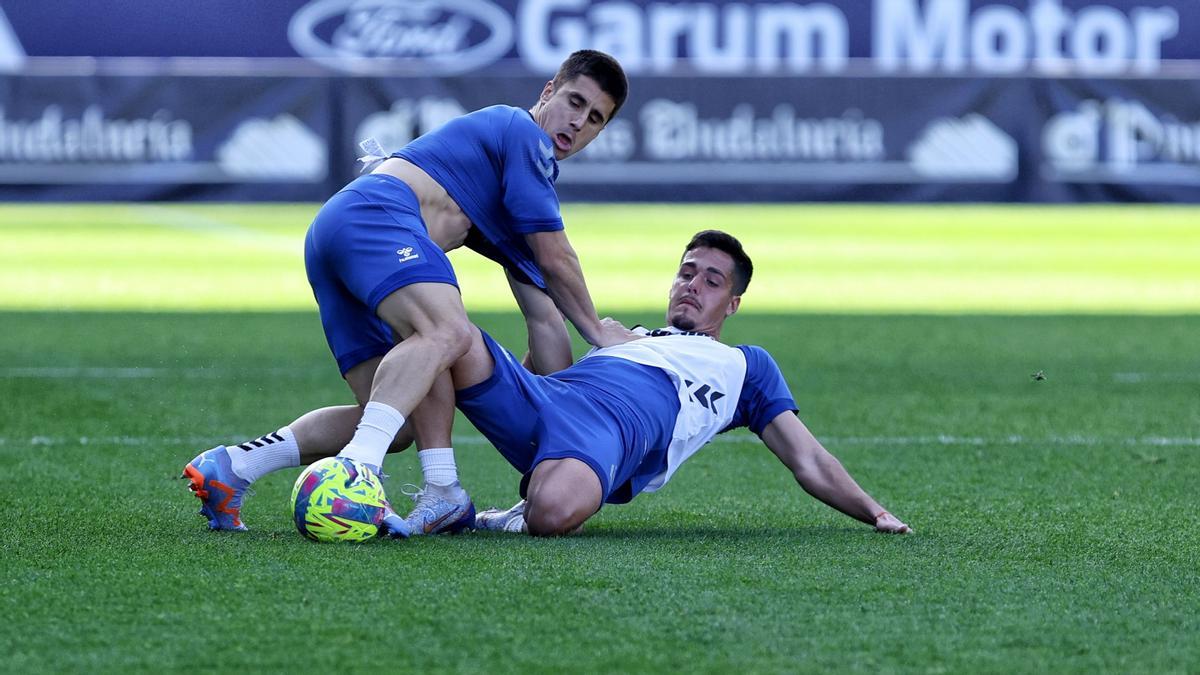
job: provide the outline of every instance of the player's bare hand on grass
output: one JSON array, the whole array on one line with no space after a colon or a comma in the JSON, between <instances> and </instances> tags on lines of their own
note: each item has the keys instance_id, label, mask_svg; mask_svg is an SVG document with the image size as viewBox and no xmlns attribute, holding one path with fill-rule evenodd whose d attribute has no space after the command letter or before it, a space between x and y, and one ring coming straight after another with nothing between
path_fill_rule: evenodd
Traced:
<instances>
[{"instance_id":1,"label":"player's bare hand on grass","mask_svg":"<svg viewBox=\"0 0 1200 675\"><path fill-rule=\"evenodd\" d=\"M596 347L606 347L624 343L644 337L631 331L618 321L610 317L601 318L601 331L597 339Z\"/></svg>"},{"instance_id":2,"label":"player's bare hand on grass","mask_svg":"<svg viewBox=\"0 0 1200 675\"><path fill-rule=\"evenodd\" d=\"M908 534L914 531L907 525L891 514L885 511L880 514L876 517L875 526L876 530L880 532L892 534Z\"/></svg>"}]
</instances>

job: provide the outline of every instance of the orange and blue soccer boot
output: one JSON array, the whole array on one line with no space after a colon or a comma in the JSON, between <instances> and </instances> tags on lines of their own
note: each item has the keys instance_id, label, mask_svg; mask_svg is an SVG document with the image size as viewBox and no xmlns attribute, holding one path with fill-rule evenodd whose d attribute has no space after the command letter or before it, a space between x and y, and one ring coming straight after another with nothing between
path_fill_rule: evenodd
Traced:
<instances>
[{"instance_id":1,"label":"orange and blue soccer boot","mask_svg":"<svg viewBox=\"0 0 1200 675\"><path fill-rule=\"evenodd\" d=\"M243 531L247 530L240 518L240 508L244 493L250 483L235 474L232 469L229 453L223 444L202 453L185 466L181 477L189 480L189 489L202 501L199 514L207 518L210 529Z\"/></svg>"}]
</instances>

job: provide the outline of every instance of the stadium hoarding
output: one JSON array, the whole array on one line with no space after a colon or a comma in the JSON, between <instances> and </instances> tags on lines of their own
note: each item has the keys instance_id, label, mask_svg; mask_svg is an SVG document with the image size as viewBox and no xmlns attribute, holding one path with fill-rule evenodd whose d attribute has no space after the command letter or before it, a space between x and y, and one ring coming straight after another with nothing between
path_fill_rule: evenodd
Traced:
<instances>
[{"instance_id":1,"label":"stadium hoarding","mask_svg":"<svg viewBox=\"0 0 1200 675\"><path fill-rule=\"evenodd\" d=\"M617 132L587 148L577 161L563 163L562 193L586 200L602 196L592 186L621 187L622 198L638 200L671 199L779 201L991 201L1062 202L1085 201L1200 201L1200 83L1194 81L1009 78L927 78L841 77L779 80L767 88L759 81L733 78L706 82L665 78L648 83L649 92L623 112ZM720 96L707 93L714 85Z\"/></svg>"},{"instance_id":2,"label":"stadium hoarding","mask_svg":"<svg viewBox=\"0 0 1200 675\"><path fill-rule=\"evenodd\" d=\"M356 141L373 135L390 149L449 116L498 102L525 106L565 55L580 47L599 48L619 56L634 81L628 107L581 157L564 163L560 184L563 198L602 200L951 200L1012 201L1139 200L1200 201L1200 2L1189 0L887 0L660 2L649 0L284 0L269 2L159 0L152 4L87 0L60 0L53 3L0 3L0 197L8 199L322 199L353 176Z\"/></svg>"},{"instance_id":3,"label":"stadium hoarding","mask_svg":"<svg viewBox=\"0 0 1200 675\"><path fill-rule=\"evenodd\" d=\"M633 75L751 76L768 75L842 75L866 68L880 73L1005 75L1016 74L1105 76L1154 74L1171 61L1200 59L1200 4L1192 0L829 0L803 3L774 0L673 1L633 0L277 0L271 2L162 0L147 4L105 0L57 0L51 3L0 3L0 67L18 68L25 57L174 57L305 58L334 70L358 72L365 61L382 62L397 72L428 76L468 74L503 69L514 74L550 75L568 52L581 48L598 48L616 55Z\"/></svg>"},{"instance_id":4,"label":"stadium hoarding","mask_svg":"<svg viewBox=\"0 0 1200 675\"><path fill-rule=\"evenodd\" d=\"M558 189L564 199L600 201L1153 201L1200 202L1200 80L1163 78L903 77L872 75L835 77L705 78L650 76L639 78L623 111L587 149L563 164ZM136 200L175 199L321 201L354 177L357 142L372 136L389 152L456 115L494 103L529 107L545 80L538 76L372 77L191 77L96 75L88 77L0 76L0 198L8 200Z\"/></svg>"},{"instance_id":5,"label":"stadium hoarding","mask_svg":"<svg viewBox=\"0 0 1200 675\"><path fill-rule=\"evenodd\" d=\"M310 200L331 190L340 177L330 173L328 142L333 126L328 80L321 78L195 77L184 80L168 76L7 76L0 79L0 195L9 200L126 200L209 198L280 200Z\"/></svg>"}]
</instances>

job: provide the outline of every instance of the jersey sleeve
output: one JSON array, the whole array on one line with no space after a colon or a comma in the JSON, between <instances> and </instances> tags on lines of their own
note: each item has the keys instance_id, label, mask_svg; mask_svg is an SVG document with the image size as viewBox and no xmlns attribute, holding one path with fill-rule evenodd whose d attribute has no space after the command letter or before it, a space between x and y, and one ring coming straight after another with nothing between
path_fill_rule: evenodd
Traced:
<instances>
[{"instance_id":1,"label":"jersey sleeve","mask_svg":"<svg viewBox=\"0 0 1200 675\"><path fill-rule=\"evenodd\" d=\"M520 234L560 230L564 228L554 181L559 173L553 145L538 126L520 116L528 114L522 111L514 115L508 126L502 142L504 147L502 185L504 205L511 217L513 229Z\"/></svg>"},{"instance_id":2,"label":"jersey sleeve","mask_svg":"<svg viewBox=\"0 0 1200 675\"><path fill-rule=\"evenodd\" d=\"M733 418L726 430L743 426L748 428L757 435L761 435L766 426L781 413L787 411L796 412L798 409L786 382L777 364L767 351L757 346L740 345L736 347L744 353L747 363L745 380Z\"/></svg>"}]
</instances>

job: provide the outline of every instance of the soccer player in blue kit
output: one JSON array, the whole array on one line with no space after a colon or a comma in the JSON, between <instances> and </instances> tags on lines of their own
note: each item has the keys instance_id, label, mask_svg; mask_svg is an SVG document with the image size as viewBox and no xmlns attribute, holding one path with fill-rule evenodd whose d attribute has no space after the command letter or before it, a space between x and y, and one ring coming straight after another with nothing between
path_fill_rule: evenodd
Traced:
<instances>
[{"instance_id":1,"label":"soccer player in blue kit","mask_svg":"<svg viewBox=\"0 0 1200 675\"><path fill-rule=\"evenodd\" d=\"M710 230L697 233L687 246L669 293L666 328L650 331L639 328L641 339L592 350L573 366L548 376L536 375L521 367L515 356L477 329L467 353L451 367L459 408L521 474L522 501L510 509L481 511L476 518L476 529L528 532L534 535L558 535L575 531L605 503L626 503L642 492L654 492L666 484L681 464L717 434L736 427L749 427L790 470L803 489L828 505L885 533L908 533L910 527L886 511L854 481L835 457L825 450L795 414L797 407L777 364L761 346L727 346L718 341L725 320L737 311L752 274L752 263L739 241L727 233Z\"/></svg>"},{"instance_id":2,"label":"soccer player in blue kit","mask_svg":"<svg viewBox=\"0 0 1200 675\"><path fill-rule=\"evenodd\" d=\"M502 265L527 324L529 345L526 366L544 374L569 366L572 356L564 316L589 344L602 348L637 337L616 322L600 322L575 253L565 235L554 185L561 161L587 146L617 112L627 96L627 81L619 64L606 54L584 49L569 56L530 110L497 105L466 114L416 139L332 196L317 214L305 239L305 264L329 347L358 403L313 410L277 431L234 446L218 446L197 456L183 469L212 529L244 530L239 513L246 487L266 473L337 453L379 468L387 451L404 449L415 435L425 483L407 520L414 534L454 531L472 525L476 510L458 478L450 440L454 411L453 388L446 369L468 351L474 331L463 307L454 273L445 252L465 244Z\"/></svg>"}]
</instances>

